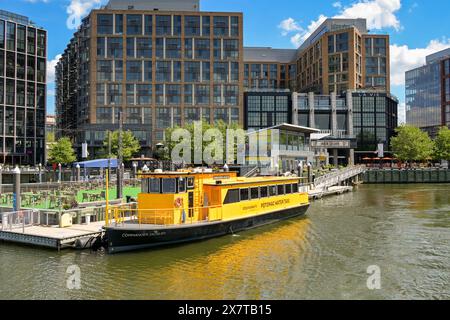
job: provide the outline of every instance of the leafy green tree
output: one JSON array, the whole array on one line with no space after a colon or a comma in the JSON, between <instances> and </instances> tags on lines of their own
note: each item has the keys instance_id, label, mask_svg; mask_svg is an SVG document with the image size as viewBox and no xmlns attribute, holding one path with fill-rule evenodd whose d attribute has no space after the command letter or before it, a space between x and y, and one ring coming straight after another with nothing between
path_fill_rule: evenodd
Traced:
<instances>
[{"instance_id":1,"label":"leafy green tree","mask_svg":"<svg viewBox=\"0 0 450 320\"><path fill-rule=\"evenodd\" d=\"M46 142L48 143L52 143L56 141L55 137L55 133L53 132L48 132L46 135Z\"/></svg>"},{"instance_id":2,"label":"leafy green tree","mask_svg":"<svg viewBox=\"0 0 450 320\"><path fill-rule=\"evenodd\" d=\"M136 138L131 131L122 131L122 153L124 161L128 161L135 155L140 151L141 147L139 142ZM107 133L103 142L103 150L102 154L106 157L110 158L114 157L118 157L119 143L119 131L112 132L107 132ZM109 154L109 135L111 135L111 154Z\"/></svg>"},{"instance_id":3,"label":"leafy green tree","mask_svg":"<svg viewBox=\"0 0 450 320\"><path fill-rule=\"evenodd\" d=\"M426 132L421 131L419 128L413 126L407 125L402 125L396 129L397 136L391 139L391 147L394 153L397 158L403 161L424 161L430 159L433 153L434 147L433 142Z\"/></svg>"},{"instance_id":4,"label":"leafy green tree","mask_svg":"<svg viewBox=\"0 0 450 320\"><path fill-rule=\"evenodd\" d=\"M62 137L54 144L50 148L48 158L49 163L55 163L68 164L76 161L76 157L72 144L71 140L67 137Z\"/></svg>"},{"instance_id":5,"label":"leafy green tree","mask_svg":"<svg viewBox=\"0 0 450 320\"><path fill-rule=\"evenodd\" d=\"M434 155L435 159L440 160L445 160L450 161L450 129L447 127L442 127L439 132L435 140L435 146Z\"/></svg>"},{"instance_id":6,"label":"leafy green tree","mask_svg":"<svg viewBox=\"0 0 450 320\"><path fill-rule=\"evenodd\" d=\"M218 152L217 156L222 159L226 160L226 141L227 129L235 129L233 130L243 129L238 124L233 122L229 125L222 120L216 121L214 125L212 125L204 120L203 119L201 123L202 133L202 137L204 137L206 132L210 129L218 129L222 135L223 141L220 142L214 139L211 141L205 141L202 138L202 146L201 153L205 152L205 149L208 148L215 150ZM164 159L170 158L170 155L175 146L180 142L178 141L172 141L172 133L176 130L181 128L177 126L178 127L168 128L165 130L166 144L166 149L160 149L158 156L162 157ZM191 139L191 159L194 160L194 154L195 150L194 141L194 123L189 123L182 128L185 129L189 132ZM237 147L235 144L234 149L235 159L237 152Z\"/></svg>"}]
</instances>

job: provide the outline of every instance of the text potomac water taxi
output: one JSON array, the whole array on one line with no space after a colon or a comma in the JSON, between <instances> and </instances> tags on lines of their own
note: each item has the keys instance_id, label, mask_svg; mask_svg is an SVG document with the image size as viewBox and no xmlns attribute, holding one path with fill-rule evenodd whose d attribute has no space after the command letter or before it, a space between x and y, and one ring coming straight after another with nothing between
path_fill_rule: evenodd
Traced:
<instances>
[{"instance_id":1,"label":"text potomac water taxi","mask_svg":"<svg viewBox=\"0 0 450 320\"><path fill-rule=\"evenodd\" d=\"M307 190L301 183L301 177L255 177L251 178L239 177L233 172L198 171L159 172L142 174L142 189L137 200L137 209L123 208L118 207L107 210L112 220L107 219L103 241L109 253L113 253L199 240L225 235L286 219L304 214L309 206Z\"/></svg>"}]
</instances>

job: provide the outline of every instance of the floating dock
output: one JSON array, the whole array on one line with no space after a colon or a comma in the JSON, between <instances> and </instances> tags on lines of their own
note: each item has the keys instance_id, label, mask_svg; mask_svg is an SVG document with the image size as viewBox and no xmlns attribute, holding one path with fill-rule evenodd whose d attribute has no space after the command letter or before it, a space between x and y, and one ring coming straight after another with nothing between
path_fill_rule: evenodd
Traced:
<instances>
[{"instance_id":1,"label":"floating dock","mask_svg":"<svg viewBox=\"0 0 450 320\"><path fill-rule=\"evenodd\" d=\"M102 233L102 227L106 224L103 220L102 222L95 222L84 225L74 225L70 227L62 228L56 227L34 226L30 226L23 228L18 227L11 230L0 230L0 240L11 242L50 248L59 250L66 248L75 248L75 244L78 240L83 241L95 238Z\"/></svg>"},{"instance_id":2,"label":"floating dock","mask_svg":"<svg viewBox=\"0 0 450 320\"><path fill-rule=\"evenodd\" d=\"M330 187L327 189L312 190L308 192L310 201L311 200L315 200L334 195L337 195L353 191L353 187L351 186L338 186L334 187Z\"/></svg>"}]
</instances>

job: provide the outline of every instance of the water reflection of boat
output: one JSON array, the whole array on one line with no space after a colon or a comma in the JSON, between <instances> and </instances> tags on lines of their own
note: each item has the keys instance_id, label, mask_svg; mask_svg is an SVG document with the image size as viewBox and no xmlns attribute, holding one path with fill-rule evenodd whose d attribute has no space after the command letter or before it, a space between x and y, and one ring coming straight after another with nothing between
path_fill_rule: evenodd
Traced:
<instances>
[{"instance_id":1,"label":"water reflection of boat","mask_svg":"<svg viewBox=\"0 0 450 320\"><path fill-rule=\"evenodd\" d=\"M178 172L162 172L142 174L142 191L138 196L138 209L120 208L112 208L115 222L105 228L104 242L110 253L119 252L205 239L253 228L304 214L309 206L308 196L298 177L264 177L248 178L238 177L232 172L198 172L182 171Z\"/></svg>"}]
</instances>

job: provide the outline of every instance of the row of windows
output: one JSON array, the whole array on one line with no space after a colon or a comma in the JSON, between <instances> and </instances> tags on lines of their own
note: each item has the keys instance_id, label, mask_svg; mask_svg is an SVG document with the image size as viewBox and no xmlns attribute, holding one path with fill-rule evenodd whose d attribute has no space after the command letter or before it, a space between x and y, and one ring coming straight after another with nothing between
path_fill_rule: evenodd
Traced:
<instances>
[{"instance_id":1,"label":"row of windows","mask_svg":"<svg viewBox=\"0 0 450 320\"><path fill-rule=\"evenodd\" d=\"M0 20L0 49L6 49L11 51L15 51L32 55L37 55L42 57L46 57L46 32L42 30L38 30L34 28L25 26L11 22L5 22L4 20Z\"/></svg>"},{"instance_id":2,"label":"row of windows","mask_svg":"<svg viewBox=\"0 0 450 320\"><path fill-rule=\"evenodd\" d=\"M184 103L189 105L208 105L211 103L210 98L210 85L197 85L189 84L185 85L167 84L157 84L153 86L150 84L127 84L125 88L126 92L126 100L128 104L136 104L143 105L152 103L152 95L153 89L155 94L155 103L164 105L179 104ZM97 105L122 104L123 96L123 84L102 84L97 84L96 93ZM212 103L215 105L228 105L235 106L239 104L239 87L235 85L213 85L213 99Z\"/></svg>"},{"instance_id":3,"label":"row of windows","mask_svg":"<svg viewBox=\"0 0 450 320\"><path fill-rule=\"evenodd\" d=\"M211 57L211 41L208 39L193 39L191 38L185 39L183 44L181 38L156 38L154 45L151 38L142 38L130 37L126 39L126 56L129 58L136 58L151 59L153 56L153 48L155 48L154 53L155 57L159 59L182 59L182 47L184 46L184 59L204 59L209 60ZM239 41L236 39L213 39L213 56L215 60L237 60L239 57ZM123 38L110 38L99 37L97 40L97 56L101 58L123 58Z\"/></svg>"},{"instance_id":4,"label":"row of windows","mask_svg":"<svg viewBox=\"0 0 450 320\"><path fill-rule=\"evenodd\" d=\"M4 134L8 136L21 136L34 137L36 132L37 137L44 137L45 129L44 130L45 118L45 112L42 110L37 110L32 109L7 107L0 106L0 129L5 130L0 132L0 134Z\"/></svg>"},{"instance_id":5,"label":"row of windows","mask_svg":"<svg viewBox=\"0 0 450 320\"><path fill-rule=\"evenodd\" d=\"M212 33L216 36L239 36L239 16L215 16L211 18L210 16L185 16L182 24L182 16L178 15L152 15L130 14L125 15L119 14L97 14L97 30L98 34L123 34L125 24L127 35L151 35L154 33L158 36L175 36L180 35L184 32L185 36L208 36ZM153 30L153 22L155 22L155 30Z\"/></svg>"},{"instance_id":6,"label":"row of windows","mask_svg":"<svg viewBox=\"0 0 450 320\"><path fill-rule=\"evenodd\" d=\"M211 64L208 62L191 62L171 61L157 61L155 64L155 72L156 82L182 82L182 70L184 67L184 82L206 82L211 80ZM121 81L123 78L123 61L119 60L97 60L97 81ZM126 63L126 81L148 82L152 81L152 62L148 61L128 60ZM235 82L239 81L239 64L232 62L213 62L212 78L216 82Z\"/></svg>"},{"instance_id":7,"label":"row of windows","mask_svg":"<svg viewBox=\"0 0 450 320\"><path fill-rule=\"evenodd\" d=\"M35 81L45 83L46 79L46 60L43 58L37 58L33 56L22 54L11 52L5 52L4 50L0 50L0 76L5 76L11 78L16 78L24 80ZM5 61L5 54L6 56L6 64Z\"/></svg>"},{"instance_id":8,"label":"row of windows","mask_svg":"<svg viewBox=\"0 0 450 320\"><path fill-rule=\"evenodd\" d=\"M187 188L193 188L193 183L191 179L188 184L188 178L152 178L143 180L142 191L143 193L158 194L162 193L163 194L171 194L182 193L186 192Z\"/></svg>"},{"instance_id":9,"label":"row of windows","mask_svg":"<svg viewBox=\"0 0 450 320\"><path fill-rule=\"evenodd\" d=\"M298 193L299 189L298 184L285 184L281 185L275 185L259 187L248 188L238 189L232 189L228 190L223 204L227 204L236 203L242 201L252 200L270 197L290 194L294 193Z\"/></svg>"},{"instance_id":10,"label":"row of windows","mask_svg":"<svg viewBox=\"0 0 450 320\"><path fill-rule=\"evenodd\" d=\"M42 139L27 138L27 139L23 138L19 138L7 137L0 136L0 153L6 153L11 154L11 153L32 155L37 153L38 154L44 153L44 140Z\"/></svg>"},{"instance_id":11,"label":"row of windows","mask_svg":"<svg viewBox=\"0 0 450 320\"><path fill-rule=\"evenodd\" d=\"M10 79L5 79L0 77L0 104L14 105L21 106L25 106L34 108L35 106L39 109L45 109L45 100L46 98L45 85L41 84L36 85L33 82L17 81Z\"/></svg>"}]
</instances>

